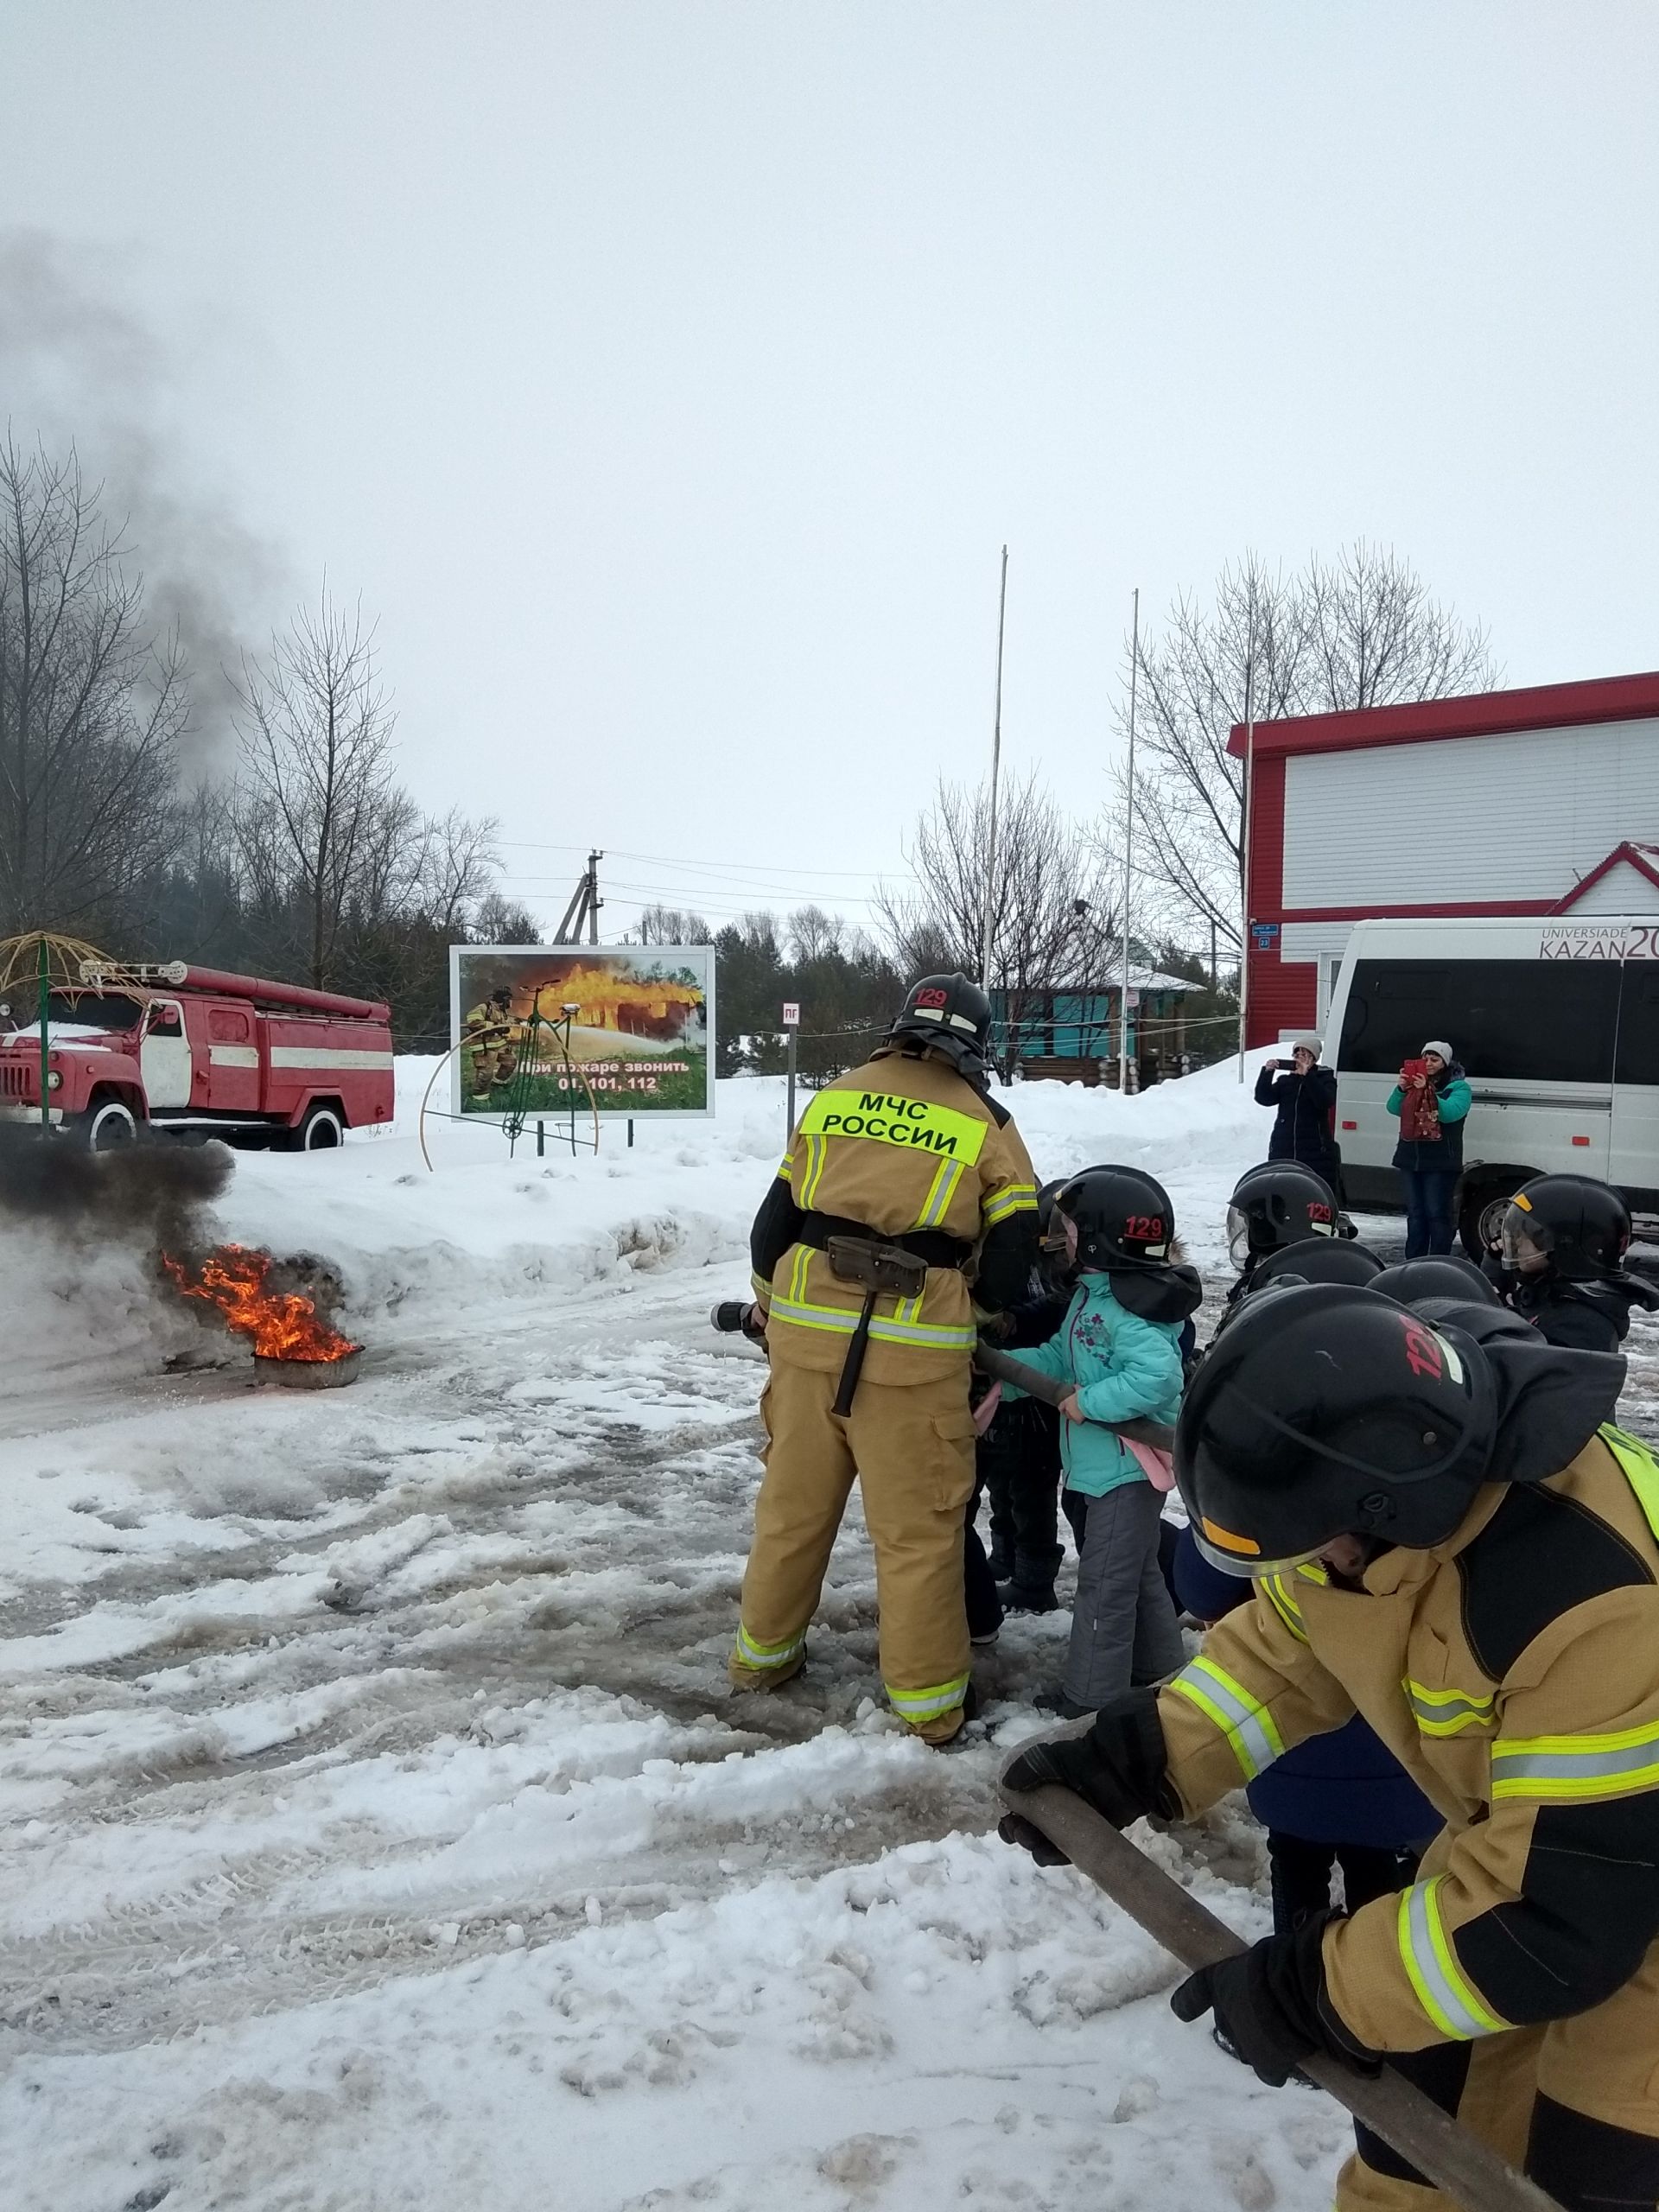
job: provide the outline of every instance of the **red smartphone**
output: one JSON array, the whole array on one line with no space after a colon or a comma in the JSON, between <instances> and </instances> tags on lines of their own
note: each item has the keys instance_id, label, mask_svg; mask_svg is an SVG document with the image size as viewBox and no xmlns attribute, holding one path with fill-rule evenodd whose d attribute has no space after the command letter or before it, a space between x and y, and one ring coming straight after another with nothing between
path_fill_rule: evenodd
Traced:
<instances>
[{"instance_id":1,"label":"red smartphone","mask_svg":"<svg viewBox=\"0 0 1659 2212\"><path fill-rule=\"evenodd\" d=\"M1402 1065L1401 1073L1403 1079L1427 1076L1427 1060L1421 1057L1404 1059Z\"/></svg>"}]
</instances>

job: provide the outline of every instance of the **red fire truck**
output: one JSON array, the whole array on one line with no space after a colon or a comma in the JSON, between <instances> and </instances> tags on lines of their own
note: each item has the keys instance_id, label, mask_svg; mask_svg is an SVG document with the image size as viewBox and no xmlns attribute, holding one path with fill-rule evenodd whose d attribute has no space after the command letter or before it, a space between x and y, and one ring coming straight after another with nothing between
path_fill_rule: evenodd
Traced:
<instances>
[{"instance_id":1,"label":"red fire truck","mask_svg":"<svg viewBox=\"0 0 1659 2212\"><path fill-rule=\"evenodd\" d=\"M99 1151L130 1140L141 1126L244 1144L306 1151L338 1146L346 1128L390 1122L393 1109L393 1053L387 1004L176 963L163 965L86 963L78 988L53 988L47 1008L44 1058L48 1118ZM0 1011L0 1118L26 1121L40 1117L43 1038L36 1008L16 1006Z\"/></svg>"}]
</instances>

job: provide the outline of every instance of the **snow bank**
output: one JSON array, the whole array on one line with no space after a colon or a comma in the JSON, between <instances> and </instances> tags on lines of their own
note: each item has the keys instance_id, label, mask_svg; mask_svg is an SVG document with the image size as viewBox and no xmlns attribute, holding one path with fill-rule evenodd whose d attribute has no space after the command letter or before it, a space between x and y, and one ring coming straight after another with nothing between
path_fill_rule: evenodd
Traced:
<instances>
[{"instance_id":1,"label":"snow bank","mask_svg":"<svg viewBox=\"0 0 1659 2212\"><path fill-rule=\"evenodd\" d=\"M711 1122L635 1123L632 1149L621 1122L605 1122L598 1154L560 1141L566 1123L547 1122L545 1154L537 1158L533 1128L510 1157L499 1132L428 1116L425 1133L434 1169L423 1161L416 1122L435 1060L404 1058L397 1065L397 1121L387 1132L361 1134L336 1154L245 1154L222 1211L228 1234L283 1251L311 1248L345 1272L355 1316L381 1317L488 1288L513 1298L578 1294L657 1269L735 1263L741 1281L749 1223L785 1143L785 1087L782 1078L738 1079L717 1084L717 1115ZM1134 1097L1050 1082L1014 1084L1001 1093L1025 1135L1041 1180L1109 1159L1147 1167L1170 1188L1184 1236L1196 1255L1221 1255L1218 1192L1265 1151L1268 1119L1250 1096L1256 1054L1241 1086L1235 1061Z\"/></svg>"}]
</instances>

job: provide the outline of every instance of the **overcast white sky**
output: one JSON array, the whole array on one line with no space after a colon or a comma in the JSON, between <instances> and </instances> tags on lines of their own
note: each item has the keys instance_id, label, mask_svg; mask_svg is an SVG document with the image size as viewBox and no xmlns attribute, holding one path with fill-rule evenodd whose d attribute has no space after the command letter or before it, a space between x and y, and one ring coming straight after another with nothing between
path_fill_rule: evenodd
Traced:
<instances>
[{"instance_id":1,"label":"overcast white sky","mask_svg":"<svg viewBox=\"0 0 1659 2212\"><path fill-rule=\"evenodd\" d=\"M424 0L9 0L0 14L0 224L31 230L0 299L0 414L76 419L89 450L142 423L192 538L252 627L328 576L378 614L408 779L425 804L499 814L511 840L509 885L553 922L589 840L607 849L610 935L652 893L697 902L710 918L815 893L856 916L938 776L976 778L988 755L999 546L1012 544L1006 742L1085 814L1103 803L1130 588L1151 615L1249 546L1290 563L1363 533L1407 552L1440 594L1486 624L1510 683L1601 675L1658 664L1659 9L1589 0L1092 5L897 0L560 5ZM147 322L162 343L152 358L116 324L49 328L67 287Z\"/></svg>"}]
</instances>

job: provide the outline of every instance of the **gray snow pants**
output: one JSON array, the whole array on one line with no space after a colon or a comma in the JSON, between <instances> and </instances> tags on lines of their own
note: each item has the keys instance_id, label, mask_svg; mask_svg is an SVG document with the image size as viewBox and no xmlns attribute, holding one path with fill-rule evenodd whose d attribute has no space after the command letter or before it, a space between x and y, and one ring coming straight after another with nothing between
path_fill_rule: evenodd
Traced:
<instances>
[{"instance_id":1,"label":"gray snow pants","mask_svg":"<svg viewBox=\"0 0 1659 2212\"><path fill-rule=\"evenodd\" d=\"M1068 1700L1092 1712L1135 1685L1153 1682L1179 1669L1186 1657L1173 1605L1159 1563L1159 1536L1162 1497L1148 1481L1135 1478L1102 1496L1081 1499L1075 1491L1067 1495L1070 1518L1079 1503L1084 1507L1079 1539L1079 1563L1069 1649L1062 1687Z\"/></svg>"}]
</instances>

